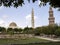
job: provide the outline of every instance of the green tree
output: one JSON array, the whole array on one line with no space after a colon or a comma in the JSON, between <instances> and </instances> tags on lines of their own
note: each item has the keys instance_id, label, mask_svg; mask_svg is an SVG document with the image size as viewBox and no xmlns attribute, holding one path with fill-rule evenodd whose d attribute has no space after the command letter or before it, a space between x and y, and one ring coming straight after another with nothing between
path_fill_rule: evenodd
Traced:
<instances>
[{"instance_id":1,"label":"green tree","mask_svg":"<svg viewBox=\"0 0 60 45\"><path fill-rule=\"evenodd\" d=\"M34 30L31 26L28 31L29 34L33 34L34 32Z\"/></svg>"},{"instance_id":2,"label":"green tree","mask_svg":"<svg viewBox=\"0 0 60 45\"><path fill-rule=\"evenodd\" d=\"M54 35L54 32L58 29L58 25L56 24L52 25L54 26L48 26L48 31L49 29L48 33L49 31L50 35Z\"/></svg>"},{"instance_id":3,"label":"green tree","mask_svg":"<svg viewBox=\"0 0 60 45\"><path fill-rule=\"evenodd\" d=\"M33 34L34 30L34 29L30 27L29 29L29 27L25 27L24 29L24 33L29 34Z\"/></svg>"},{"instance_id":4,"label":"green tree","mask_svg":"<svg viewBox=\"0 0 60 45\"><path fill-rule=\"evenodd\" d=\"M8 34L13 34L14 32L15 31L11 28L8 28L7 31Z\"/></svg>"},{"instance_id":5,"label":"green tree","mask_svg":"<svg viewBox=\"0 0 60 45\"><path fill-rule=\"evenodd\" d=\"M35 27L34 34L36 35L40 35L42 32L41 27L37 27L36 29Z\"/></svg>"},{"instance_id":6,"label":"green tree","mask_svg":"<svg viewBox=\"0 0 60 45\"><path fill-rule=\"evenodd\" d=\"M58 7L59 9L60 5L60 2L59 4L60 0L41 0L39 1L44 2L45 5L49 2L50 5L54 7Z\"/></svg>"},{"instance_id":7,"label":"green tree","mask_svg":"<svg viewBox=\"0 0 60 45\"><path fill-rule=\"evenodd\" d=\"M55 30L55 27L53 26L48 26L48 31L50 35L54 34Z\"/></svg>"},{"instance_id":8,"label":"green tree","mask_svg":"<svg viewBox=\"0 0 60 45\"><path fill-rule=\"evenodd\" d=\"M23 33L23 29L21 28L18 29L19 33Z\"/></svg>"},{"instance_id":9,"label":"green tree","mask_svg":"<svg viewBox=\"0 0 60 45\"><path fill-rule=\"evenodd\" d=\"M3 6L9 7L14 6L15 7L22 6L24 3L25 5L24 0L0 0L0 6L5 5ZM40 5L43 4L43 6L47 4L48 2L52 7L56 8L60 8L60 0L39 0L41 1ZM36 1L39 1L37 0L32 0L33 3ZM27 0L29 3L31 0ZM43 3L42 4L42 2L43 2Z\"/></svg>"},{"instance_id":10,"label":"green tree","mask_svg":"<svg viewBox=\"0 0 60 45\"><path fill-rule=\"evenodd\" d=\"M0 27L0 32L5 33L6 32L6 28L2 27Z\"/></svg>"},{"instance_id":11,"label":"green tree","mask_svg":"<svg viewBox=\"0 0 60 45\"><path fill-rule=\"evenodd\" d=\"M20 28L15 28L13 29L15 33L21 33L22 31L22 29Z\"/></svg>"},{"instance_id":12,"label":"green tree","mask_svg":"<svg viewBox=\"0 0 60 45\"><path fill-rule=\"evenodd\" d=\"M55 32L56 37L57 36L60 36L60 28L58 28Z\"/></svg>"},{"instance_id":13,"label":"green tree","mask_svg":"<svg viewBox=\"0 0 60 45\"><path fill-rule=\"evenodd\" d=\"M23 33L28 33L29 28L28 27L28 26L24 28Z\"/></svg>"},{"instance_id":14,"label":"green tree","mask_svg":"<svg viewBox=\"0 0 60 45\"><path fill-rule=\"evenodd\" d=\"M18 28L14 28L13 31L17 33L18 32L19 32Z\"/></svg>"}]
</instances>

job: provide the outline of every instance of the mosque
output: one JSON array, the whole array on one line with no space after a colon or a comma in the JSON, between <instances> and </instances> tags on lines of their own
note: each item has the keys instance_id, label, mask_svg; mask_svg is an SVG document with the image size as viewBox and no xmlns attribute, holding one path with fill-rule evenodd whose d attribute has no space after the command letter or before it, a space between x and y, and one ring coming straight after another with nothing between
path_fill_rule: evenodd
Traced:
<instances>
[{"instance_id":1,"label":"mosque","mask_svg":"<svg viewBox=\"0 0 60 45\"><path fill-rule=\"evenodd\" d=\"M49 19L49 25L54 25L55 23L55 19L53 13L52 7L50 7L49 10L49 16L48 21ZM34 28L34 11L32 7L31 19L31 27ZM11 22L9 25L9 28L14 28L12 29L17 28L18 28L16 23L15 22Z\"/></svg>"},{"instance_id":2,"label":"mosque","mask_svg":"<svg viewBox=\"0 0 60 45\"><path fill-rule=\"evenodd\" d=\"M12 29L17 28L18 28L16 23L15 22L11 22L9 25L9 28L14 28Z\"/></svg>"}]
</instances>

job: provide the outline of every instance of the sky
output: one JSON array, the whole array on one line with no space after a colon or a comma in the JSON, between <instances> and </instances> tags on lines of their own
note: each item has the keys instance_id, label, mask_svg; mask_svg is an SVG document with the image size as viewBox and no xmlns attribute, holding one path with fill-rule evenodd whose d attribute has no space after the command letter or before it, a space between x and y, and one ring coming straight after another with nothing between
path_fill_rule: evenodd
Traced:
<instances>
[{"instance_id":1,"label":"sky","mask_svg":"<svg viewBox=\"0 0 60 45\"><path fill-rule=\"evenodd\" d=\"M48 17L49 19L49 13L48 13L50 5L49 7L49 4L48 4L45 6L43 6L39 7L39 2L40 4L39 0L34 3L30 2L29 4L27 1L28 0L24 0L25 4L24 6L24 3L22 7L20 6L17 8L12 7L14 6L10 7L6 7L2 6L0 8L0 26L7 27L8 27L11 22L15 22L19 28L20 27L23 28L29 26L27 27L31 27L31 17L32 7L34 10L34 15L35 19L34 17L35 21L35 27L44 26L49 24ZM54 13L53 11L53 13L55 18L55 23L56 23L60 24L60 16L59 18L60 14L60 11L56 10L58 9L53 8Z\"/></svg>"}]
</instances>

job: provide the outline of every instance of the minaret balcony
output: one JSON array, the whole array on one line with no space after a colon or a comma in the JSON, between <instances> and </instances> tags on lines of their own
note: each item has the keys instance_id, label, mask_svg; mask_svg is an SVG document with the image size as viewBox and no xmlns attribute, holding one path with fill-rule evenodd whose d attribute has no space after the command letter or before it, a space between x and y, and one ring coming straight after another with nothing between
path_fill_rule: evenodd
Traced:
<instances>
[{"instance_id":1,"label":"minaret balcony","mask_svg":"<svg viewBox=\"0 0 60 45\"><path fill-rule=\"evenodd\" d=\"M54 20L56 18L51 17L47 19L51 20Z\"/></svg>"},{"instance_id":2,"label":"minaret balcony","mask_svg":"<svg viewBox=\"0 0 60 45\"><path fill-rule=\"evenodd\" d=\"M49 11L49 13L53 13L53 11Z\"/></svg>"}]
</instances>

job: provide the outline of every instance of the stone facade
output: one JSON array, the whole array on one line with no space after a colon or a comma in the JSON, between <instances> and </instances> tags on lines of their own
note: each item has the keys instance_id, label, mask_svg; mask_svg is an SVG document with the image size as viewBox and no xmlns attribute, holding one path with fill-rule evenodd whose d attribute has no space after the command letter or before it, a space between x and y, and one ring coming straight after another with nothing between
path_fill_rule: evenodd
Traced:
<instances>
[{"instance_id":1,"label":"stone facade","mask_svg":"<svg viewBox=\"0 0 60 45\"><path fill-rule=\"evenodd\" d=\"M32 7L32 11L31 18L32 28L34 28L34 11Z\"/></svg>"},{"instance_id":2,"label":"stone facade","mask_svg":"<svg viewBox=\"0 0 60 45\"><path fill-rule=\"evenodd\" d=\"M52 7L50 7L49 10L49 19L48 17L49 21L49 25L54 25L55 23L55 19L53 13Z\"/></svg>"}]
</instances>

